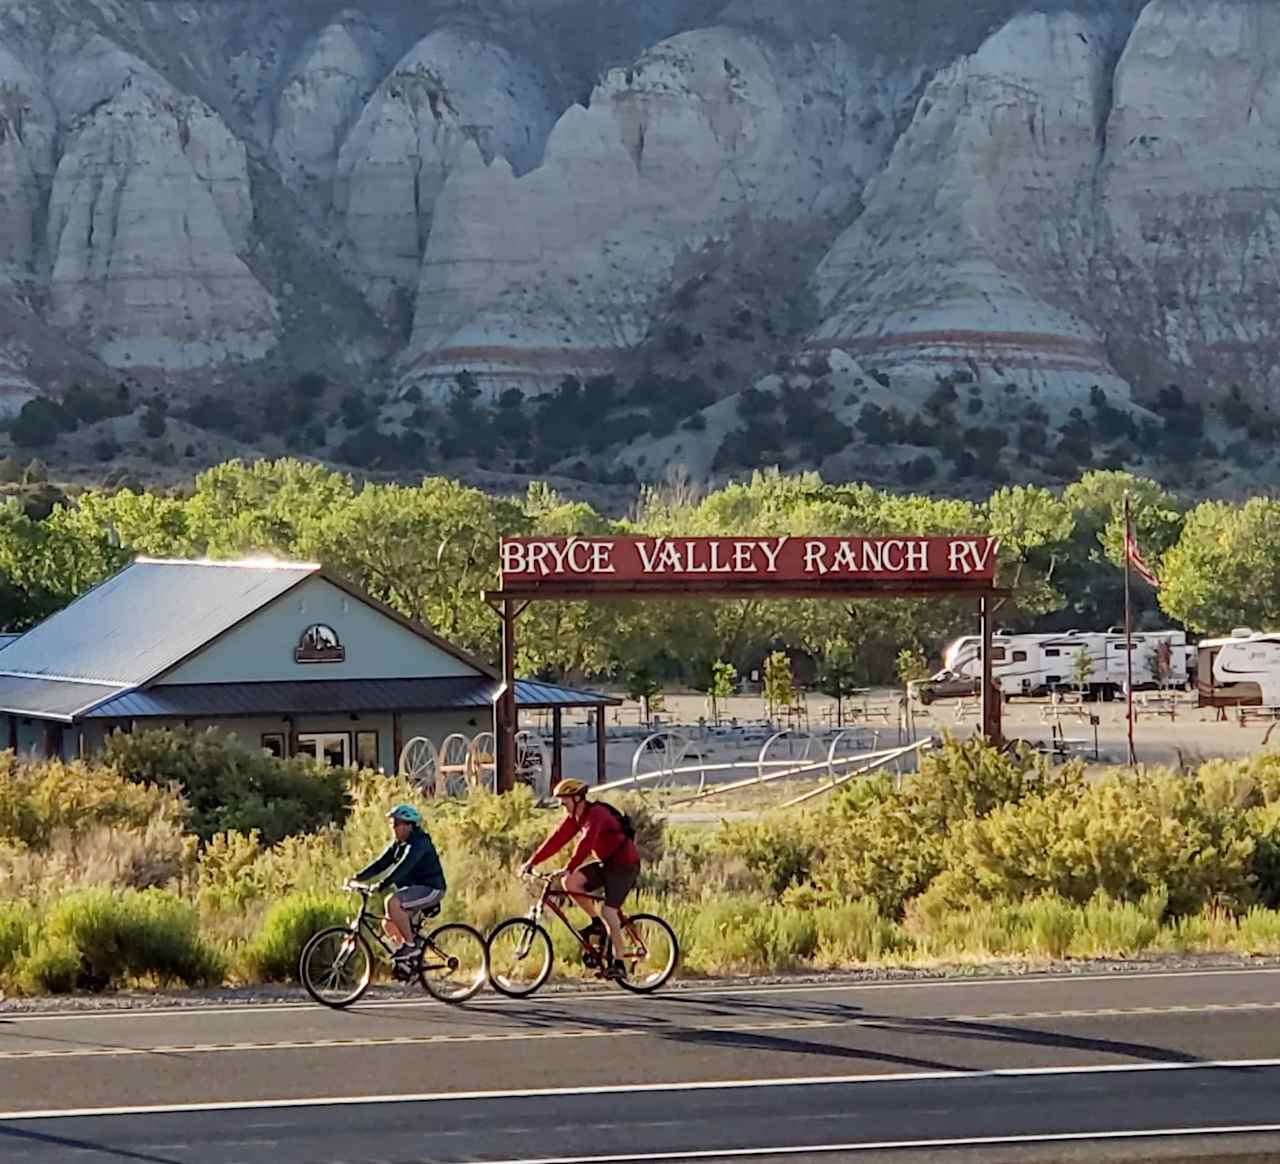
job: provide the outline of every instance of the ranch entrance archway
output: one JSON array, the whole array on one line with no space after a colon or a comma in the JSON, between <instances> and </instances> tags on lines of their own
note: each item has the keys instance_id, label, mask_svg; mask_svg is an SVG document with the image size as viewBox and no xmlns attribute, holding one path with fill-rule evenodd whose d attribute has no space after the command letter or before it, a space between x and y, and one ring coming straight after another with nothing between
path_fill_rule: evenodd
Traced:
<instances>
[{"instance_id":1,"label":"ranch entrance archway","mask_svg":"<svg viewBox=\"0 0 1280 1164\"><path fill-rule=\"evenodd\" d=\"M501 618L503 685L495 705L498 791L514 788L517 717L515 694L516 623L530 603L541 601L696 600L755 600L964 599L976 602L982 639L981 731L995 746L1002 744L1001 699L992 677L992 641L995 600L1010 593L995 586L996 537L811 537L782 535L770 537L526 537L501 540L499 589L483 594ZM601 714L596 727L598 758L603 762L605 724Z\"/></svg>"}]
</instances>

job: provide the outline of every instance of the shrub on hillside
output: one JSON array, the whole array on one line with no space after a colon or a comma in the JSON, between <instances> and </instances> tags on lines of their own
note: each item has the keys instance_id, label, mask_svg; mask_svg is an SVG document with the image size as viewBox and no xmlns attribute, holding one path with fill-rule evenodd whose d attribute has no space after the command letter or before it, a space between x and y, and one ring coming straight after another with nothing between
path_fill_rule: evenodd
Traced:
<instances>
[{"instance_id":1,"label":"shrub on hillside","mask_svg":"<svg viewBox=\"0 0 1280 1164\"><path fill-rule=\"evenodd\" d=\"M103 760L131 779L145 785L179 785L192 809L191 828L204 840L226 830L257 830L266 843L342 821L347 813L346 787L351 772L331 768L308 758L277 759L258 749L247 749L231 735L210 730L178 729L112 735L104 748Z\"/></svg>"},{"instance_id":2,"label":"shrub on hillside","mask_svg":"<svg viewBox=\"0 0 1280 1164\"><path fill-rule=\"evenodd\" d=\"M179 982L190 986L214 984L222 980L225 968L219 954L200 937L196 909L175 897L155 890L115 892L99 888L68 895L48 912L30 954L19 961L18 976L25 988L61 992L76 988L100 990L143 980L163 985Z\"/></svg>"}]
</instances>

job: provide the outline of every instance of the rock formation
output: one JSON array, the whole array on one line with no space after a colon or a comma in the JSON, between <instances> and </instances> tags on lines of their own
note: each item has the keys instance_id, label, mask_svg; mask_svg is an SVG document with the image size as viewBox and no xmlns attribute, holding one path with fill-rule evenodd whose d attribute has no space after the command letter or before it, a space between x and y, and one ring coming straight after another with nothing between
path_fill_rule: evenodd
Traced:
<instances>
[{"instance_id":1,"label":"rock formation","mask_svg":"<svg viewBox=\"0 0 1280 1164\"><path fill-rule=\"evenodd\" d=\"M1280 340L1274 309L1280 173L1280 11L1272 0L920 0L905 22L899 0L800 0L782 7L767 0L348 0L345 7L299 0L158 5L140 0L9 0L0 20L0 392L61 391L63 362L43 356L53 335L76 352L77 375L100 365L154 373L173 395L203 390L243 365L286 376L299 359L384 377L377 388L443 391L464 368L492 392L612 369L669 323L680 283L765 237L783 241L768 276L773 297L816 305L788 353L808 364L835 351L898 382L926 383L961 368L994 387L1012 383L1063 413L1103 386L1111 400L1148 399L1171 381L1208 398L1237 386L1257 404L1275 401ZM799 270L785 240L809 256Z\"/></svg>"}]
</instances>

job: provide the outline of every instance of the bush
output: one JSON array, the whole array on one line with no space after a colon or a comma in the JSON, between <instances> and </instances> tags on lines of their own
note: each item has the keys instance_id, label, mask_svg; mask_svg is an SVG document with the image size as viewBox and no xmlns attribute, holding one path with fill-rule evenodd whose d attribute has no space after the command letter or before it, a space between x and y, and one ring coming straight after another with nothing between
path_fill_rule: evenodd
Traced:
<instances>
[{"instance_id":1,"label":"bush","mask_svg":"<svg viewBox=\"0 0 1280 1164\"><path fill-rule=\"evenodd\" d=\"M72 431L76 426L75 419L58 403L42 398L36 398L26 402L10 426L10 434L15 445L25 448L46 446L54 444L63 431Z\"/></svg>"},{"instance_id":2,"label":"bush","mask_svg":"<svg viewBox=\"0 0 1280 1164\"><path fill-rule=\"evenodd\" d=\"M81 836L96 826L139 829L162 822L186 823L190 811L177 794L166 786L140 787L108 766L56 760L22 762L11 752L0 753L0 842L13 842L23 848L38 849L49 845L59 830Z\"/></svg>"},{"instance_id":3,"label":"bush","mask_svg":"<svg viewBox=\"0 0 1280 1164\"><path fill-rule=\"evenodd\" d=\"M0 902L0 979L5 977L27 948L29 937L34 928L35 920L33 913L25 907L13 902Z\"/></svg>"},{"instance_id":4,"label":"bush","mask_svg":"<svg viewBox=\"0 0 1280 1164\"><path fill-rule=\"evenodd\" d=\"M156 439L164 435L167 424L165 413L158 408L152 402L143 413L139 423L140 430L147 438Z\"/></svg>"},{"instance_id":5,"label":"bush","mask_svg":"<svg viewBox=\"0 0 1280 1164\"><path fill-rule=\"evenodd\" d=\"M258 749L246 749L233 736L211 730L177 729L112 735L103 750L103 761L141 784L166 786L174 782L181 787L192 809L192 829L205 841L220 832L257 830L266 843L342 821L347 814L346 787L350 774L307 758L277 759Z\"/></svg>"},{"instance_id":6,"label":"bush","mask_svg":"<svg viewBox=\"0 0 1280 1164\"><path fill-rule=\"evenodd\" d=\"M296 980L300 955L304 945L316 932L330 926L344 924L351 916L353 898L337 895L295 894L277 902L269 909L255 937L243 954L244 968L254 980L279 982Z\"/></svg>"},{"instance_id":7,"label":"bush","mask_svg":"<svg viewBox=\"0 0 1280 1164\"><path fill-rule=\"evenodd\" d=\"M19 979L27 989L36 987L58 993L74 988L101 990L143 980L163 985L178 982L191 986L220 983L225 969L220 955L200 938L195 908L169 894L154 890L115 892L99 889L70 894L49 911L31 955L19 963Z\"/></svg>"}]
</instances>

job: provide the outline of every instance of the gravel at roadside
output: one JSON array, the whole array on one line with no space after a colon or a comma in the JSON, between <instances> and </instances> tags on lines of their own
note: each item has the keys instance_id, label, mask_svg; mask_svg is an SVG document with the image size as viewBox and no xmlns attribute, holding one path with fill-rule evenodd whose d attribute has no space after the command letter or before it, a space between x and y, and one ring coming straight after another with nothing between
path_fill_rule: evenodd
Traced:
<instances>
[{"instance_id":1,"label":"gravel at roadside","mask_svg":"<svg viewBox=\"0 0 1280 1164\"><path fill-rule=\"evenodd\" d=\"M1209 956L1174 956L1128 961L1106 960L1078 960L1050 963L1020 962L971 963L910 968L851 970L823 973L715 978L691 977L675 980L663 992L724 987L829 985L846 983L944 980L959 978L1014 978L1029 975L1071 976L1109 974L1119 977L1133 973L1171 972L1214 969L1255 969L1280 967L1280 958ZM178 1009L287 1004L314 1005L300 986L278 985L197 990L124 991L112 993L8 998L0 991L0 1025L6 1015L52 1013ZM425 994L403 987L373 986L363 1001L430 1000ZM545 986L539 997L588 990L610 991L610 986L593 982L569 980Z\"/></svg>"}]
</instances>

